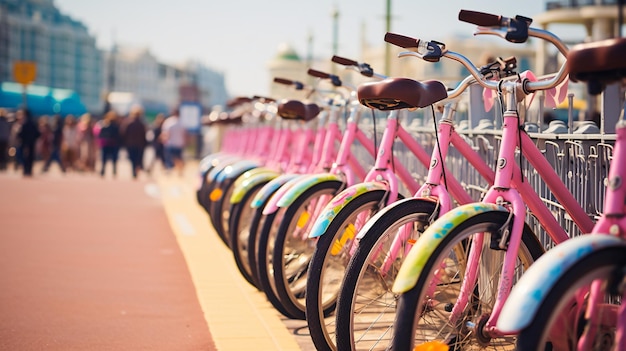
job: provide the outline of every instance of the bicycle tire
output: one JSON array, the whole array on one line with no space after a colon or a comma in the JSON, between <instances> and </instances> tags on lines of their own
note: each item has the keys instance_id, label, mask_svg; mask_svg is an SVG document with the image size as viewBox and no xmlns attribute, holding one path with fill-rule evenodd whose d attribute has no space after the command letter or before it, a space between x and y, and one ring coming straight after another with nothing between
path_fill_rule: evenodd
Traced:
<instances>
[{"instance_id":1,"label":"bicycle tire","mask_svg":"<svg viewBox=\"0 0 626 351\"><path fill-rule=\"evenodd\" d=\"M257 235L257 243L255 248L256 254L257 275L260 287L265 294L267 299L272 305L278 311L286 317L292 319L305 320L304 313L292 313L293 311L286 309L279 297L274 286L272 262L270 253L273 249L277 227L277 222L281 223L285 209L280 207L278 211L262 216L261 221L261 228Z\"/></svg>"},{"instance_id":2,"label":"bicycle tire","mask_svg":"<svg viewBox=\"0 0 626 351\"><path fill-rule=\"evenodd\" d=\"M575 346L581 331L584 326L584 316L570 314L576 309L564 310L572 307L574 295L579 287L587 286L595 279L602 280L606 300L622 297L613 293L620 290L615 286L622 281L624 267L626 267L626 250L622 247L607 247L591 253L571 266L568 270L564 272L547 294L530 324L519 332L516 346L518 351L532 351L552 349L556 343L560 347L555 349L563 349L561 345L572 346L570 350L576 350ZM613 325L611 329L602 329L602 336L594 345L594 350L612 350L609 341L614 341L615 330ZM560 332L556 335L567 338L556 340L554 335L550 333L557 324ZM565 318L558 318L564 313ZM615 280L616 276L621 277ZM564 334L563 330L568 330Z\"/></svg>"},{"instance_id":3,"label":"bicycle tire","mask_svg":"<svg viewBox=\"0 0 626 351\"><path fill-rule=\"evenodd\" d=\"M248 241L247 246L249 251L247 253L247 263L250 268L251 277L259 291L262 291L262 287L260 281L258 271L258 261L256 257L256 252L258 245L259 232L263 225L264 218L263 211L264 206L269 202L269 198L262 203L260 207L255 208L253 214L252 219L250 223Z\"/></svg>"},{"instance_id":4,"label":"bicycle tire","mask_svg":"<svg viewBox=\"0 0 626 351\"><path fill-rule=\"evenodd\" d=\"M334 324L330 316L336 308L337 295L350 257L350 249L353 237L357 234L359 228L363 226L366 222L354 224L360 214L367 214L366 220L372 217L383 205L388 192L383 190L372 190L364 193L353 199L346 205L342 207L330 223L324 233L318 238L308 272L305 297L305 306L308 325L311 337L317 350L335 350L334 331ZM333 246L336 242L338 246Z\"/></svg>"},{"instance_id":5,"label":"bicycle tire","mask_svg":"<svg viewBox=\"0 0 626 351\"><path fill-rule=\"evenodd\" d=\"M285 220L281 221L277 231L274 245L271 253L273 270L274 287L282 305L294 315L305 315L305 304L304 297L306 285L306 274L315 246L316 239L309 239L307 233L303 233L302 230L310 227L317 217L316 213L323 209L326 204L336 195L343 185L342 181L327 181L312 186L295 199L292 204L285 208L284 215Z\"/></svg>"},{"instance_id":6,"label":"bicycle tire","mask_svg":"<svg viewBox=\"0 0 626 351\"><path fill-rule=\"evenodd\" d=\"M226 207L224 205L230 203L230 198L234 190L237 177L229 178L221 182L218 186L221 189L222 195L217 201L212 201L211 210L211 216L214 228L219 236L227 247L231 249L230 242L229 226L230 210L230 206Z\"/></svg>"},{"instance_id":7,"label":"bicycle tire","mask_svg":"<svg viewBox=\"0 0 626 351\"><path fill-rule=\"evenodd\" d=\"M435 340L447 343L450 349L462 349L471 344L480 345L481 349L501 350L501 343L511 349L515 343L515 337L491 339L479 331L480 324L485 322L493 303L492 297L499 281L499 271L502 266L502 257L505 251L484 249L480 259L481 273L463 315L463 319L454 326L447 323L448 309L456 300L465 268L466 256L471 245L464 245L473 234L495 232L504 226L509 220L509 212L493 210L479 213L454 226L427 259L424 268L413 288L400 295L397 305L398 311L394 322L391 346L393 350L412 350L415 345ZM518 254L518 268L527 269L543 252L543 248L529 227L525 224ZM428 283L434 280L434 272L438 269L440 284L432 287ZM437 292L433 292L432 297L426 301L426 292L429 288L437 288ZM447 296L452 301L437 303L435 298L443 298ZM485 235L484 247L489 245L491 235ZM487 276L487 269L495 271L493 276ZM478 326L476 330L469 330L470 325ZM455 271L452 265L457 263L459 270ZM440 291L449 288L447 292Z\"/></svg>"},{"instance_id":8,"label":"bicycle tire","mask_svg":"<svg viewBox=\"0 0 626 351\"><path fill-rule=\"evenodd\" d=\"M256 185L244 194L242 199L237 204L231 204L231 215L229 228L230 240L230 245L236 265L241 274L248 283L258 288L258 283L249 264L248 256L251 251L249 244L249 240L252 222L251 218L254 216L255 209L251 207L251 203L255 196L265 183L261 183Z\"/></svg>"},{"instance_id":9,"label":"bicycle tire","mask_svg":"<svg viewBox=\"0 0 626 351\"><path fill-rule=\"evenodd\" d=\"M361 341L368 346L376 346L366 340L378 340L380 336L370 337L374 334L385 334L393 325L396 308L396 294L392 292L391 288L408 247L403 246L397 249L397 254L391 254L391 247L399 230L404 230L405 225L412 223L411 235L403 244L416 240L427 227L431 221L437 218L438 209L436 203L430 200L414 198L393 205L367 225L355 251L349 262L341 287L337 303L336 322L336 332L337 350L358 350L363 348ZM393 263L388 267L383 266L389 264L388 258L393 258Z\"/></svg>"}]
</instances>

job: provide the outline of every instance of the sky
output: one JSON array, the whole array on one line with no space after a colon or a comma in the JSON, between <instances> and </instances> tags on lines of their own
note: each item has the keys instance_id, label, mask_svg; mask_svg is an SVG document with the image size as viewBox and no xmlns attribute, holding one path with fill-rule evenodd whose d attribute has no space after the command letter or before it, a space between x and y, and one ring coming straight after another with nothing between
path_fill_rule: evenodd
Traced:
<instances>
[{"instance_id":1,"label":"sky","mask_svg":"<svg viewBox=\"0 0 626 351\"><path fill-rule=\"evenodd\" d=\"M311 47L314 56L319 58L332 57L333 31L332 13L335 9L338 13L337 29L338 45L337 55L358 60L360 44L363 39L370 45L383 45L386 28L385 20L387 1L380 0L170 0L53 0L61 12L86 25L99 48L106 49L114 42L124 45L147 47L159 61L173 64L192 59L224 74L228 91L231 96L267 95L272 77L268 76L268 62L275 56L280 45L284 43L291 45L301 57L306 58ZM434 41L455 34L471 36L476 26L458 21L459 9L480 11L511 17L518 15L532 17L542 12L545 7L545 0L510 1L506 0L390 0L392 17L391 32Z\"/></svg>"}]
</instances>

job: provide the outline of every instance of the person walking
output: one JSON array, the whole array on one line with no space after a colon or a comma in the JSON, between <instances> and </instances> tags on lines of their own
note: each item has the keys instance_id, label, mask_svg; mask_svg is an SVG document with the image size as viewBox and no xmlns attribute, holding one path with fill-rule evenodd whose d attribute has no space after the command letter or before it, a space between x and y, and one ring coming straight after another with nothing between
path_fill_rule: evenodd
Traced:
<instances>
[{"instance_id":1,"label":"person walking","mask_svg":"<svg viewBox=\"0 0 626 351\"><path fill-rule=\"evenodd\" d=\"M157 162L160 163L163 168L165 168L164 149L163 141L161 136L162 132L162 127L165 117L163 113L156 114L156 116L151 127L149 135L150 135L149 141L153 149L154 155L146 169L149 175L153 170L154 166Z\"/></svg>"},{"instance_id":2,"label":"person walking","mask_svg":"<svg viewBox=\"0 0 626 351\"><path fill-rule=\"evenodd\" d=\"M101 159L101 169L100 174L103 178L105 174L106 165L110 159L112 166L112 171L114 178L117 174L117 163L120 145L121 143L121 137L117 118L118 118L117 114L114 110L110 110L103 116L105 117L94 126L94 133L97 137L98 143L100 147Z\"/></svg>"},{"instance_id":3,"label":"person walking","mask_svg":"<svg viewBox=\"0 0 626 351\"><path fill-rule=\"evenodd\" d=\"M179 113L178 109L175 109L172 114L163 122L162 131L162 136L164 147L166 166L168 170L175 169L177 170L179 175L183 175L184 162L183 157L183 150L186 144L186 130L179 117Z\"/></svg>"},{"instance_id":4,"label":"person walking","mask_svg":"<svg viewBox=\"0 0 626 351\"><path fill-rule=\"evenodd\" d=\"M45 161L44 166L42 172L47 173L53 161L57 162L62 172L65 173L65 167L62 160L61 156L61 152L63 137L63 131L64 123L60 115L57 114L52 117L51 125L52 133L52 140L51 149L49 157Z\"/></svg>"},{"instance_id":5,"label":"person walking","mask_svg":"<svg viewBox=\"0 0 626 351\"><path fill-rule=\"evenodd\" d=\"M131 162L133 180L137 178L138 174L143 168L143 158L144 152L147 142L146 136L147 132L146 124L142 121L144 112L142 106L134 106L131 110L127 119L121 128L121 134L124 146L128 152L128 156Z\"/></svg>"},{"instance_id":6,"label":"person walking","mask_svg":"<svg viewBox=\"0 0 626 351\"><path fill-rule=\"evenodd\" d=\"M9 154L13 159L13 167L16 172L20 170L23 165L23 155L22 150L21 143L19 139L19 135L24 121L24 114L22 110L18 110L13 114L13 118L11 122L11 131L9 141Z\"/></svg>"},{"instance_id":7,"label":"person walking","mask_svg":"<svg viewBox=\"0 0 626 351\"><path fill-rule=\"evenodd\" d=\"M9 157L8 153L9 149L9 144L11 133L11 123L8 118L8 114L6 109L0 107L0 171L5 171L8 167L8 161Z\"/></svg>"},{"instance_id":8,"label":"person walking","mask_svg":"<svg viewBox=\"0 0 626 351\"><path fill-rule=\"evenodd\" d=\"M79 168L83 171L91 172L95 171L96 148L96 142L94 134L94 124L93 119L90 113L85 113L80 118L77 125L78 137L78 160Z\"/></svg>"},{"instance_id":9,"label":"person walking","mask_svg":"<svg viewBox=\"0 0 626 351\"><path fill-rule=\"evenodd\" d=\"M17 136L21 150L23 159L23 175L26 177L32 177L32 169L36 154L36 146L37 140L41 134L37 124L33 119L29 109L23 109L18 111L23 121L21 128Z\"/></svg>"},{"instance_id":10,"label":"person walking","mask_svg":"<svg viewBox=\"0 0 626 351\"><path fill-rule=\"evenodd\" d=\"M73 170L79 170L77 162L78 160L79 138L76 118L72 114L65 116L64 123L63 131L62 150L62 159L64 163L65 168Z\"/></svg>"},{"instance_id":11,"label":"person walking","mask_svg":"<svg viewBox=\"0 0 626 351\"><path fill-rule=\"evenodd\" d=\"M36 160L41 160L45 161L50 158L52 150L53 136L53 132L52 128L50 124L50 119L48 115L44 115L38 118L38 127L40 131L40 136L37 142L36 149Z\"/></svg>"}]
</instances>

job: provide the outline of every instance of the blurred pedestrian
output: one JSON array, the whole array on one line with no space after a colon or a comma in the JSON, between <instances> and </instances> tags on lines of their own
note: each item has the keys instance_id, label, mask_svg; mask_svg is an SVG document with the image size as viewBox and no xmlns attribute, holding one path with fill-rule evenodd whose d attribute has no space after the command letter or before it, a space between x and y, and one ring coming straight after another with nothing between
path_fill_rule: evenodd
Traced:
<instances>
[{"instance_id":1,"label":"blurred pedestrian","mask_svg":"<svg viewBox=\"0 0 626 351\"><path fill-rule=\"evenodd\" d=\"M11 123L11 134L9 140L9 156L13 157L14 169L16 172L22 167L23 163L22 147L18 136L22 127L24 120L24 114L22 110L15 111L14 117Z\"/></svg>"},{"instance_id":2,"label":"blurred pedestrian","mask_svg":"<svg viewBox=\"0 0 626 351\"><path fill-rule=\"evenodd\" d=\"M21 128L17 136L21 149L23 160L23 174L26 178L32 176L32 169L35 158L36 150L36 144L37 140L41 134L37 125L28 109L22 109L17 112L20 114L23 121Z\"/></svg>"},{"instance_id":3,"label":"blurred pedestrian","mask_svg":"<svg viewBox=\"0 0 626 351\"><path fill-rule=\"evenodd\" d=\"M155 119L152 124L149 133L149 142L153 149L154 155L146 169L148 174L151 173L156 163L160 163L163 168L165 168L164 149L163 141L161 136L162 132L162 127L165 117L163 113L160 113L156 115Z\"/></svg>"},{"instance_id":4,"label":"blurred pedestrian","mask_svg":"<svg viewBox=\"0 0 626 351\"><path fill-rule=\"evenodd\" d=\"M186 144L186 130L179 117L179 110L175 109L172 114L163 122L162 131L162 136L164 147L166 166L168 170L175 169L177 170L179 175L183 175L184 162L183 157L183 151Z\"/></svg>"},{"instance_id":5,"label":"blurred pedestrian","mask_svg":"<svg viewBox=\"0 0 626 351\"><path fill-rule=\"evenodd\" d=\"M76 117L70 114L65 117L64 122L63 132L62 149L62 159L64 163L66 170L79 170L77 162L78 160L79 139Z\"/></svg>"},{"instance_id":6,"label":"blurred pedestrian","mask_svg":"<svg viewBox=\"0 0 626 351\"><path fill-rule=\"evenodd\" d=\"M77 125L78 137L78 167L83 171L91 172L95 171L95 164L97 147L94 132L94 120L90 113L85 113L80 118Z\"/></svg>"},{"instance_id":7,"label":"blurred pedestrian","mask_svg":"<svg viewBox=\"0 0 626 351\"><path fill-rule=\"evenodd\" d=\"M65 167L62 160L61 156L61 152L63 137L63 132L64 122L60 115L53 115L50 125L52 132L52 142L50 156L46 159L42 170L45 174L48 170L53 161L57 162L62 172L65 173Z\"/></svg>"},{"instance_id":8,"label":"blurred pedestrian","mask_svg":"<svg viewBox=\"0 0 626 351\"><path fill-rule=\"evenodd\" d=\"M147 143L146 136L147 132L145 123L143 121L143 108L140 106L133 106L126 121L121 127L121 134L124 146L128 152L128 156L131 162L132 172L132 176L135 180L142 169L143 171L143 161L144 151Z\"/></svg>"},{"instance_id":9,"label":"blurred pedestrian","mask_svg":"<svg viewBox=\"0 0 626 351\"><path fill-rule=\"evenodd\" d=\"M121 137L118 122L118 118L117 114L114 110L110 110L103 116L105 117L94 126L94 133L97 137L98 143L100 147L101 159L101 169L100 174L103 178L105 174L106 164L111 160L113 176L115 177L116 175L118 155L121 142Z\"/></svg>"},{"instance_id":10,"label":"blurred pedestrian","mask_svg":"<svg viewBox=\"0 0 626 351\"><path fill-rule=\"evenodd\" d=\"M53 136L53 132L52 128L50 124L50 119L46 114L38 118L38 127L41 135L38 140L36 148L37 152L37 159L43 160L45 162L50 157L52 150Z\"/></svg>"},{"instance_id":11,"label":"blurred pedestrian","mask_svg":"<svg viewBox=\"0 0 626 351\"><path fill-rule=\"evenodd\" d=\"M8 118L8 114L5 108L0 108L0 171L6 170L8 166L9 155L8 154L9 148L9 144L11 132L11 123Z\"/></svg>"}]
</instances>

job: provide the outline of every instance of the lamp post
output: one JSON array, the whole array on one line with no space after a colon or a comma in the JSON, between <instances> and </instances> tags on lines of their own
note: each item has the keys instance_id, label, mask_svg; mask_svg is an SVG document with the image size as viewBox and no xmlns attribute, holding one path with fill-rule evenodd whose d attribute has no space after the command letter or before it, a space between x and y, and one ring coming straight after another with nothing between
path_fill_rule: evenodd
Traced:
<instances>
[{"instance_id":1,"label":"lamp post","mask_svg":"<svg viewBox=\"0 0 626 351\"><path fill-rule=\"evenodd\" d=\"M333 21L333 34L332 51L332 55L336 55L338 51L338 29L339 11L336 5L333 8L332 14L331 14ZM335 69L336 71L335 65L332 65L332 73L335 74Z\"/></svg>"},{"instance_id":2,"label":"lamp post","mask_svg":"<svg viewBox=\"0 0 626 351\"><path fill-rule=\"evenodd\" d=\"M385 46L385 74L386 76L390 76L390 67L391 55L390 44L386 43ZM386 14L385 18L386 28L386 32L390 32L391 30L391 0L387 0L386 3Z\"/></svg>"}]
</instances>

